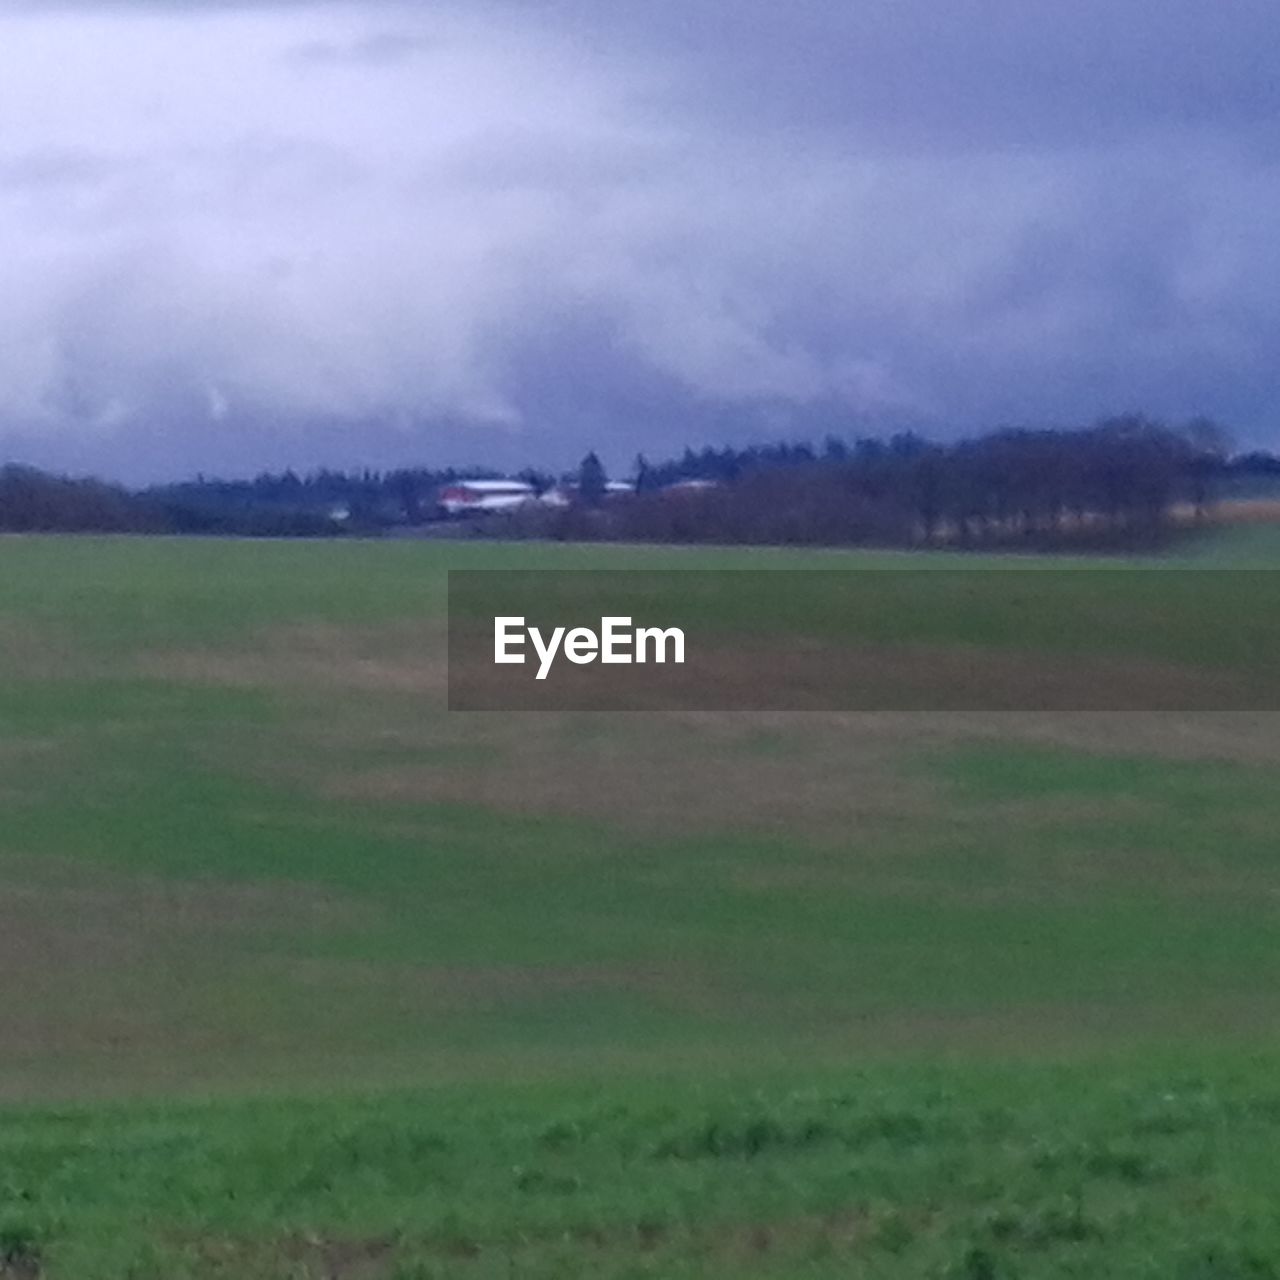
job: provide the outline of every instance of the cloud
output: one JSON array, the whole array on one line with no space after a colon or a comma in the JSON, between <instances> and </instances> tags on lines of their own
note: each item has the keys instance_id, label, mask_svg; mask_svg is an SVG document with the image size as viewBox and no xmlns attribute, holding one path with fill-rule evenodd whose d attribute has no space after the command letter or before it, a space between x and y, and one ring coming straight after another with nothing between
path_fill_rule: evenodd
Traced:
<instances>
[{"instance_id":1,"label":"cloud","mask_svg":"<svg viewBox=\"0 0 1280 1280\"><path fill-rule=\"evenodd\" d=\"M1010 0L869 0L854 7L832 0L654 0L642 7L573 1L194 5L156 3L0 7L0 448L73 469L103 466L128 475L339 461L570 460L591 444L621 463L635 452L763 432L917 426L943 433L1004 420L1078 420L1130 406L1176 417L1213 412L1253 439L1270 439L1278 401L1269 377L1280 259L1268 220L1280 191L1277 90L1261 56L1280 23L1261 3L1166 4L1157 23L1135 0L1031 10Z\"/></svg>"},{"instance_id":2,"label":"cloud","mask_svg":"<svg viewBox=\"0 0 1280 1280\"><path fill-rule=\"evenodd\" d=\"M308 40L286 51L284 60L304 65L336 66L351 65L378 66L403 62L427 51L431 46L425 39L405 32L392 30L375 32L342 42L322 39Z\"/></svg>"},{"instance_id":3,"label":"cloud","mask_svg":"<svg viewBox=\"0 0 1280 1280\"><path fill-rule=\"evenodd\" d=\"M120 169L120 162L112 156L81 148L67 147L47 147L20 152L0 161L0 188L11 193L55 187L63 188L99 185L117 175Z\"/></svg>"},{"instance_id":4,"label":"cloud","mask_svg":"<svg viewBox=\"0 0 1280 1280\"><path fill-rule=\"evenodd\" d=\"M1018 0L863 0L855 5L829 0L702 2L652 0L643 6L607 5L590 0L541 0L540 20L595 48L636 49L671 69L671 87L685 109L725 124L786 131L836 130L853 145L982 149L994 146L1079 145L1149 129L1218 127L1269 130L1280 109L1280 89L1267 56L1280 34L1280 17L1270 0L1226 0L1214 5L1174 0L1155 9L1139 0L1077 0L1069 5L1037 5ZM528 9L525 0L488 0L495 10L512 16Z\"/></svg>"}]
</instances>

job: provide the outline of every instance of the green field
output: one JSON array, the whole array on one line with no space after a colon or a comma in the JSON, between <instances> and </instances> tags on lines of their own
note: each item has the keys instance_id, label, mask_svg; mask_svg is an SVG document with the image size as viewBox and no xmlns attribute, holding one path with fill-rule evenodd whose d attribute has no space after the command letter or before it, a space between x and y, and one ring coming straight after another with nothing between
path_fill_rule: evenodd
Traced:
<instances>
[{"instance_id":1,"label":"green field","mask_svg":"<svg viewBox=\"0 0 1280 1280\"><path fill-rule=\"evenodd\" d=\"M402 543L6 538L0 556L0 1278L80 1278L544 1276L1135 1276L1211 1280L1280 1276L1280 932L1280 715L1273 713L710 713L451 715L445 710L445 569L495 567L895 568L945 557ZM1273 531L1250 527L1185 557L1200 567L1280 567ZM1193 656L1197 620L1171 610L1170 652ZM1241 635L1268 635L1268 616L1240 617Z\"/></svg>"}]
</instances>

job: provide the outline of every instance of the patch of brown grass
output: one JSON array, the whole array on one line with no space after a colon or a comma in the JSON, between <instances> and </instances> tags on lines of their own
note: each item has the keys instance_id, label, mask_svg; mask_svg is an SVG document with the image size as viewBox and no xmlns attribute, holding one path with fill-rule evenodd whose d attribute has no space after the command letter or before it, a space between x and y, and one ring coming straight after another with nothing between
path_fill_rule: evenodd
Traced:
<instances>
[{"instance_id":1,"label":"patch of brown grass","mask_svg":"<svg viewBox=\"0 0 1280 1280\"><path fill-rule=\"evenodd\" d=\"M1243 524L1280 524L1280 499L1270 498L1234 499L1215 503L1207 513L1212 523L1234 525ZM1174 515L1185 523L1193 523L1197 517L1193 507L1178 508Z\"/></svg>"},{"instance_id":2,"label":"patch of brown grass","mask_svg":"<svg viewBox=\"0 0 1280 1280\"><path fill-rule=\"evenodd\" d=\"M89 663L73 642L60 630L13 618L0 618L0 670L9 680L32 679L54 679L84 669Z\"/></svg>"},{"instance_id":3,"label":"patch of brown grass","mask_svg":"<svg viewBox=\"0 0 1280 1280\"><path fill-rule=\"evenodd\" d=\"M0 1066L33 1055L165 1046L179 1022L188 1026L187 1035L201 1036L194 1003L215 995L219 969L232 961L249 970L259 945L369 923L370 910L305 885L168 882L137 877L95 878L84 869L41 861L24 877L18 863L6 861L0 885L0 1021Z\"/></svg>"},{"instance_id":4,"label":"patch of brown grass","mask_svg":"<svg viewBox=\"0 0 1280 1280\"><path fill-rule=\"evenodd\" d=\"M633 829L667 832L703 827L740 827L765 832L798 829L818 831L881 820L928 804L932 785L924 778L905 776L896 765L901 742L880 733L850 734L832 726L803 723L804 718L637 714L605 726L594 726L580 717L532 714L460 725L452 719L424 728L419 743L436 743L432 763L361 764L358 757L322 778L326 793L368 801L467 803L507 813L575 816L619 823ZM449 743L456 749L456 763L449 760Z\"/></svg>"},{"instance_id":5,"label":"patch of brown grass","mask_svg":"<svg viewBox=\"0 0 1280 1280\"><path fill-rule=\"evenodd\" d=\"M687 1008L713 1005L702 1000L704 980L684 966L576 964L469 965L465 966L394 964L367 961L305 959L284 964L290 981L327 999L343 1001L366 999L372 995L407 1019L509 1006L546 997L601 992L631 993L660 999L665 1004Z\"/></svg>"},{"instance_id":6,"label":"patch of brown grass","mask_svg":"<svg viewBox=\"0 0 1280 1280\"><path fill-rule=\"evenodd\" d=\"M220 1277L237 1280L250 1276L286 1275L304 1280L371 1280L387 1276L395 1259L397 1243L393 1237L345 1238L312 1233L275 1241L256 1242L223 1238L201 1238L188 1245L185 1251L196 1256L198 1275L213 1280Z\"/></svg>"},{"instance_id":7,"label":"patch of brown grass","mask_svg":"<svg viewBox=\"0 0 1280 1280\"><path fill-rule=\"evenodd\" d=\"M360 626L313 623L274 627L255 637L252 648L153 652L140 655L133 664L140 675L187 683L242 688L305 688L444 695L448 675L443 624L426 622Z\"/></svg>"},{"instance_id":8,"label":"patch of brown grass","mask_svg":"<svg viewBox=\"0 0 1280 1280\"><path fill-rule=\"evenodd\" d=\"M664 833L714 828L796 833L855 842L866 827L942 813L946 802L939 787L916 762L963 744L985 743L1186 761L1213 761L1265 765L1280 763L1280 713L1057 713L1003 712L895 713L629 713L608 718L572 713L527 713L503 717L452 715L390 729L372 724L325 727L323 744L306 746L288 763L297 780L333 796L375 803L465 803L513 814L550 814L611 822L636 830Z\"/></svg>"}]
</instances>

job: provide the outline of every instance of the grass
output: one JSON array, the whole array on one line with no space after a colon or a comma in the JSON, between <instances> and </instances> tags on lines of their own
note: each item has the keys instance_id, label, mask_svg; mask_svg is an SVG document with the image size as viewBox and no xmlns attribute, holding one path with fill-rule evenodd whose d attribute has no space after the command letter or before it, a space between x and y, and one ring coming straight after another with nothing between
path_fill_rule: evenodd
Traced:
<instances>
[{"instance_id":1,"label":"grass","mask_svg":"<svg viewBox=\"0 0 1280 1280\"><path fill-rule=\"evenodd\" d=\"M1265 1277L1280 1274L1280 1232L1274 1222L1280 955L1277 951L1280 728L1270 714L696 714L461 716L444 711L445 568L901 567L903 556L565 547L19 538L0 546L0 1277L53 1278L760 1275ZM1280 562L1280 546L1252 526L1192 549L1176 564L1262 568ZM1186 574L1142 577L1153 610L1185 588Z\"/></svg>"},{"instance_id":2,"label":"grass","mask_svg":"<svg viewBox=\"0 0 1280 1280\"><path fill-rule=\"evenodd\" d=\"M8 1207L0 1228L9 1274L216 1276L568 1277L833 1275L1247 1277L1274 1275L1274 1201L1280 1181L1272 1155L1280 1126L1280 1097L1268 1064L1240 1056L1230 1062L1113 1064L1109 1070L898 1065L822 1075L793 1068L783 1082L537 1085L390 1093L374 1099L331 1098L6 1114L0 1136Z\"/></svg>"}]
</instances>

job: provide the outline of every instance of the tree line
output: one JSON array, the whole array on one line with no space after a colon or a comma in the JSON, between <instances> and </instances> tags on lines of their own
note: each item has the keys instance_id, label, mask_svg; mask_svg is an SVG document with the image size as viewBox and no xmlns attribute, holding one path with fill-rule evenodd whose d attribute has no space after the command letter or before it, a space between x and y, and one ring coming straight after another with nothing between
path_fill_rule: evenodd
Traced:
<instances>
[{"instance_id":1,"label":"tree line","mask_svg":"<svg viewBox=\"0 0 1280 1280\"><path fill-rule=\"evenodd\" d=\"M1262 453L1231 460L1226 431L1203 418L1176 429L1136 415L1110 419L1086 429L1005 429L946 445L909 433L848 443L832 436L819 448L801 443L705 450L655 464L637 458L635 497L607 503L585 501L559 513L518 513L505 523L535 535L580 539L781 544L920 546L1135 546L1167 537L1180 513L1203 515L1217 486L1244 467L1260 473L1275 459Z\"/></svg>"},{"instance_id":2,"label":"tree line","mask_svg":"<svg viewBox=\"0 0 1280 1280\"><path fill-rule=\"evenodd\" d=\"M257 504L230 507L195 494L183 497L161 492L139 492L93 479L77 479L53 475L25 466L10 464L0 468L0 530L7 532L79 532L180 534L190 533L253 536L319 536L336 531L333 522L313 510Z\"/></svg>"},{"instance_id":3,"label":"tree line","mask_svg":"<svg viewBox=\"0 0 1280 1280\"><path fill-rule=\"evenodd\" d=\"M607 492L605 468L593 452L572 475L559 477L531 468L519 474L540 493L559 483L574 496L566 507L535 507L471 524L478 535L659 541L844 545L1132 545L1166 537L1180 508L1203 512L1214 493L1234 484L1280 485L1280 459L1262 451L1231 457L1226 431L1201 418L1176 429L1137 415L1107 420L1086 429L1006 429L944 445L912 433L848 441L832 436L821 444L782 442L740 448L706 448L657 462L636 458L633 495ZM492 470L455 468L265 473L247 481L206 478L134 490L93 480L74 480L12 465L0 468L0 529L285 536L330 536L428 524L440 518L438 494L451 483L495 474Z\"/></svg>"},{"instance_id":4,"label":"tree line","mask_svg":"<svg viewBox=\"0 0 1280 1280\"><path fill-rule=\"evenodd\" d=\"M481 469L416 469L346 472L322 469L302 476L291 470L235 480L199 476L189 481L133 489L92 479L74 479L15 464L0 467L0 530L12 532L66 531L124 532L274 537L333 536L353 532L371 534L398 525L421 523L437 517L436 496L443 486L462 478L495 473Z\"/></svg>"}]
</instances>

